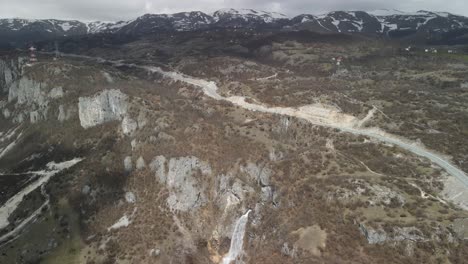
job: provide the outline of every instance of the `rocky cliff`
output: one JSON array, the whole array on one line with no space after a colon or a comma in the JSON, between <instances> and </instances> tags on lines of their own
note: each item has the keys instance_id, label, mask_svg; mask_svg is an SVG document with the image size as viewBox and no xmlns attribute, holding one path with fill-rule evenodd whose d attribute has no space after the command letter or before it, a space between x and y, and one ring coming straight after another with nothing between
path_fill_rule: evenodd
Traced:
<instances>
[{"instance_id":1,"label":"rocky cliff","mask_svg":"<svg viewBox=\"0 0 468 264\"><path fill-rule=\"evenodd\" d=\"M80 123L83 128L88 128L105 123L106 122L118 120L122 120L127 113L128 107L128 97L124 94L118 90L106 90L92 97L80 97L78 105Z\"/></svg>"}]
</instances>

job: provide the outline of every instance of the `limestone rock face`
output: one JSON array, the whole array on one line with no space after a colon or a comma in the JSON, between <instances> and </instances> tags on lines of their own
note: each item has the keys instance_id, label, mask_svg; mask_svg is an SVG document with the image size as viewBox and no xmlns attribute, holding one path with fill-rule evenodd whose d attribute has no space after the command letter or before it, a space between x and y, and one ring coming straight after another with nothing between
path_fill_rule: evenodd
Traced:
<instances>
[{"instance_id":1,"label":"limestone rock face","mask_svg":"<svg viewBox=\"0 0 468 264\"><path fill-rule=\"evenodd\" d=\"M11 60L0 60L0 91L6 93L7 93L11 85L17 77L18 75L19 69L18 65L15 61Z\"/></svg>"},{"instance_id":2,"label":"limestone rock face","mask_svg":"<svg viewBox=\"0 0 468 264\"><path fill-rule=\"evenodd\" d=\"M25 117L23 113L19 113L13 118L13 122L16 123L22 123L24 121Z\"/></svg>"},{"instance_id":3,"label":"limestone rock face","mask_svg":"<svg viewBox=\"0 0 468 264\"><path fill-rule=\"evenodd\" d=\"M64 92L62 87L55 87L57 88L53 88L49 93L49 97L55 99L62 98L64 96Z\"/></svg>"},{"instance_id":4,"label":"limestone rock face","mask_svg":"<svg viewBox=\"0 0 468 264\"><path fill-rule=\"evenodd\" d=\"M386 242L388 238L386 232L382 230L376 230L365 225L364 224L360 224L360 230L361 232L365 237L368 241L369 244L375 244L382 243Z\"/></svg>"},{"instance_id":5,"label":"limestone rock face","mask_svg":"<svg viewBox=\"0 0 468 264\"><path fill-rule=\"evenodd\" d=\"M135 203L136 201L136 197L134 193L132 192L126 192L125 195L125 200L129 203Z\"/></svg>"},{"instance_id":6,"label":"limestone rock face","mask_svg":"<svg viewBox=\"0 0 468 264\"><path fill-rule=\"evenodd\" d=\"M128 136L131 136L137 130L138 126L137 122L127 116L122 120L122 125L121 123L123 133Z\"/></svg>"},{"instance_id":7,"label":"limestone rock face","mask_svg":"<svg viewBox=\"0 0 468 264\"><path fill-rule=\"evenodd\" d=\"M272 173L270 169L264 166L259 166L255 164L251 163L248 163L246 167L241 167L241 170L249 175L252 179L253 180L257 182L262 186L266 186L270 185L270 177Z\"/></svg>"},{"instance_id":8,"label":"limestone rock face","mask_svg":"<svg viewBox=\"0 0 468 264\"><path fill-rule=\"evenodd\" d=\"M468 240L468 218L459 218L461 219L456 219L453 223L453 229L456 234L460 240Z\"/></svg>"},{"instance_id":9,"label":"limestone rock face","mask_svg":"<svg viewBox=\"0 0 468 264\"><path fill-rule=\"evenodd\" d=\"M9 116L13 117L13 121L19 123L23 122L25 118L19 116L24 115L31 117L29 119L31 123L36 123L41 120L45 120L49 109L49 103L50 99L48 94L45 90L46 84L32 80L27 77L21 77L21 78L11 83L8 90L8 102L15 102L15 108L23 110L19 111L15 111Z\"/></svg>"},{"instance_id":10,"label":"limestone rock face","mask_svg":"<svg viewBox=\"0 0 468 264\"><path fill-rule=\"evenodd\" d=\"M137 161L136 164L136 168L139 170L143 170L146 166L145 159L144 161L143 157L140 156Z\"/></svg>"},{"instance_id":11,"label":"limestone rock face","mask_svg":"<svg viewBox=\"0 0 468 264\"><path fill-rule=\"evenodd\" d=\"M163 157L156 157L150 165L151 169L155 170L157 178L160 182L166 185L170 192L167 202L168 207L173 210L186 212L197 208L203 205L207 199L203 187L201 187L201 177L212 174L211 167L206 163L201 161L195 157L187 157L173 158L169 160L166 169L166 159Z\"/></svg>"},{"instance_id":12,"label":"limestone rock face","mask_svg":"<svg viewBox=\"0 0 468 264\"><path fill-rule=\"evenodd\" d=\"M368 241L369 244L379 244L387 242L415 241L427 241L427 240L419 229L415 227L393 227L393 232L388 233L381 228L375 229L369 226L362 224L361 223L359 227L361 232L365 237Z\"/></svg>"},{"instance_id":13,"label":"limestone rock face","mask_svg":"<svg viewBox=\"0 0 468 264\"><path fill-rule=\"evenodd\" d=\"M34 124L35 123L39 122L43 117L41 117L41 114L37 111L34 111L30 112L30 122Z\"/></svg>"},{"instance_id":14,"label":"limestone rock face","mask_svg":"<svg viewBox=\"0 0 468 264\"><path fill-rule=\"evenodd\" d=\"M79 111L79 117L81 125L84 129L89 128L111 121L120 120L126 115L128 107L127 96L118 90L113 89L111 90L106 90L98 94L93 97L80 97L78 105Z\"/></svg>"},{"instance_id":15,"label":"limestone rock face","mask_svg":"<svg viewBox=\"0 0 468 264\"><path fill-rule=\"evenodd\" d=\"M48 103L47 96L42 90L41 87L44 86L43 84L30 79L26 77L23 77L11 85L9 90L8 101L11 102L17 99L17 104L21 104L31 105L35 104L39 106L44 106Z\"/></svg>"},{"instance_id":16,"label":"limestone rock face","mask_svg":"<svg viewBox=\"0 0 468 264\"><path fill-rule=\"evenodd\" d=\"M153 161L149 164L151 170L154 171L158 181L161 183L165 184L166 182L166 175L165 168L166 158L163 156L158 156L153 159Z\"/></svg>"},{"instance_id":17,"label":"limestone rock face","mask_svg":"<svg viewBox=\"0 0 468 264\"><path fill-rule=\"evenodd\" d=\"M65 121L67 117L66 114L65 110L63 105L60 105L59 108L58 120L61 122Z\"/></svg>"},{"instance_id":18,"label":"limestone rock face","mask_svg":"<svg viewBox=\"0 0 468 264\"><path fill-rule=\"evenodd\" d=\"M59 105L58 110L58 115L57 117L58 121L63 122L69 120L77 114L77 110L76 105L67 105L69 106L63 105Z\"/></svg>"},{"instance_id":19,"label":"limestone rock face","mask_svg":"<svg viewBox=\"0 0 468 264\"><path fill-rule=\"evenodd\" d=\"M0 60L0 93L7 97L7 101L14 104L14 108L7 109L2 112L5 118L10 119L15 123L21 123L28 120L32 123L36 123L43 120L46 120L49 115L49 110L54 111L56 109L50 109L50 101L62 98L65 94L62 87L57 87L52 89L48 89L48 84L35 80L27 75L23 75L22 66L24 63L24 58L20 57L18 59L4 60Z\"/></svg>"},{"instance_id":20,"label":"limestone rock face","mask_svg":"<svg viewBox=\"0 0 468 264\"><path fill-rule=\"evenodd\" d=\"M133 168L132 159L130 156L127 156L124 160L124 167L125 171L130 172L131 172Z\"/></svg>"},{"instance_id":21,"label":"limestone rock face","mask_svg":"<svg viewBox=\"0 0 468 264\"><path fill-rule=\"evenodd\" d=\"M144 127L145 127L148 122L145 111L140 111L139 116L138 114L138 118L137 120L138 126L140 129Z\"/></svg>"},{"instance_id":22,"label":"limestone rock face","mask_svg":"<svg viewBox=\"0 0 468 264\"><path fill-rule=\"evenodd\" d=\"M5 118L9 118L11 115L11 111L10 113L9 109L4 109L3 111L3 115Z\"/></svg>"}]
</instances>

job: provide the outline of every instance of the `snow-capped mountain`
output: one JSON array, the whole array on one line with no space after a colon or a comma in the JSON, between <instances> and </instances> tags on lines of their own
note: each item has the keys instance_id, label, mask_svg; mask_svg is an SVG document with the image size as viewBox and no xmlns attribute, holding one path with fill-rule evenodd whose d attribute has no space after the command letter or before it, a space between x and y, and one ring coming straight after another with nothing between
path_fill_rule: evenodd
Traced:
<instances>
[{"instance_id":1,"label":"snow-capped mountain","mask_svg":"<svg viewBox=\"0 0 468 264\"><path fill-rule=\"evenodd\" d=\"M86 32L86 28L84 26L82 22L74 20L70 21L59 20L51 19L44 20L26 19L22 19L17 18L13 19L0 19L0 27L3 31L12 30L10 31L42 30L51 33L58 33L56 32L75 34L82 34Z\"/></svg>"},{"instance_id":2,"label":"snow-capped mountain","mask_svg":"<svg viewBox=\"0 0 468 264\"><path fill-rule=\"evenodd\" d=\"M420 11L412 13L407 13L396 10L378 10L373 12L353 11L343 11L331 12L320 16L304 15L299 16L293 19L293 27L300 29L312 29L324 31L354 33L352 32L369 33L383 33L391 35L397 32L403 31L413 33L420 31L429 32L427 31L445 32L456 29L464 28L468 27L468 18L461 16L453 15L449 13L439 12Z\"/></svg>"},{"instance_id":3,"label":"snow-capped mountain","mask_svg":"<svg viewBox=\"0 0 468 264\"><path fill-rule=\"evenodd\" d=\"M42 40L60 37L104 33L114 33L134 35L138 36L160 32L201 30L213 28L236 28L282 30L309 30L321 32L348 33L383 34L390 37L401 37L419 33L424 34L440 34L468 28L468 18L444 12L421 11L408 13L397 10L378 10L369 12L359 11L336 11L321 15L305 14L290 18L283 14L274 12L258 11L250 9L223 9L210 14L199 12L185 12L173 14L147 14L130 21L110 22L91 22L69 21L50 19L45 20L11 19L0 19L0 41L13 43L18 42Z\"/></svg>"},{"instance_id":4,"label":"snow-capped mountain","mask_svg":"<svg viewBox=\"0 0 468 264\"><path fill-rule=\"evenodd\" d=\"M281 27L276 23L280 21L284 23L290 20L283 14L247 9L233 10L235 9L224 9L215 12L211 15L201 12L183 12L169 15L165 14L149 14L139 17L114 32L142 35L161 31L189 31L205 29L213 27L228 28L249 28L272 27L276 26Z\"/></svg>"},{"instance_id":5,"label":"snow-capped mountain","mask_svg":"<svg viewBox=\"0 0 468 264\"><path fill-rule=\"evenodd\" d=\"M214 20L218 26L225 26L234 27L248 25L246 26L252 25L256 26L259 24L264 24L275 23L282 20L284 21L290 19L285 15L280 13L274 12L257 11L250 9L223 9L217 11L212 14Z\"/></svg>"},{"instance_id":6,"label":"snow-capped mountain","mask_svg":"<svg viewBox=\"0 0 468 264\"><path fill-rule=\"evenodd\" d=\"M86 23L87 28L87 32L88 34L107 33L112 33L131 23L134 20L129 20L131 21L108 22L100 22L102 21L90 22Z\"/></svg>"},{"instance_id":7,"label":"snow-capped mountain","mask_svg":"<svg viewBox=\"0 0 468 264\"><path fill-rule=\"evenodd\" d=\"M12 19L0 19L0 42L18 43L38 41L39 40L51 39L60 37L75 36L98 33L111 33L128 24L130 22L83 22L75 20L66 20L46 19L42 20L34 19L21 19L16 18Z\"/></svg>"},{"instance_id":8,"label":"snow-capped mountain","mask_svg":"<svg viewBox=\"0 0 468 264\"><path fill-rule=\"evenodd\" d=\"M22 19L0 19L0 42L7 40L10 42L17 42L32 41L50 38L88 34L87 25L79 21L67 21L51 19L44 20Z\"/></svg>"},{"instance_id":9,"label":"snow-capped mountain","mask_svg":"<svg viewBox=\"0 0 468 264\"><path fill-rule=\"evenodd\" d=\"M351 33L355 32L366 33L379 33L383 30L381 24L376 17L368 14L368 13L361 11L349 12L338 11L334 12L331 12L327 14L316 16L304 15L299 23L293 25L293 27L301 29L309 29L309 26L313 26L317 31L340 32L344 32Z\"/></svg>"},{"instance_id":10,"label":"snow-capped mountain","mask_svg":"<svg viewBox=\"0 0 468 264\"><path fill-rule=\"evenodd\" d=\"M202 12L181 12L183 13L169 14L147 14L127 23L126 25L114 29L113 32L117 32L126 34L141 35L153 33L161 31L189 31L207 28L210 25L214 23L213 17Z\"/></svg>"}]
</instances>

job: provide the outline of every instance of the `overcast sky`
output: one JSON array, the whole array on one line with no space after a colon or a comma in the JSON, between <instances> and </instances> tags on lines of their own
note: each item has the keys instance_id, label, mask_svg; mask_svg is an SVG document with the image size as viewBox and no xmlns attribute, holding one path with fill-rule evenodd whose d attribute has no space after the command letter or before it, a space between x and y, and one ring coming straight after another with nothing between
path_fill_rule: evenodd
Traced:
<instances>
[{"instance_id":1,"label":"overcast sky","mask_svg":"<svg viewBox=\"0 0 468 264\"><path fill-rule=\"evenodd\" d=\"M146 13L172 13L184 11L198 11L211 12L225 7L242 8L249 8L268 11L277 11L292 16L304 13L319 14L329 11L344 10L357 10L396 9L404 11L430 10L435 11L445 11L468 16L468 0L272 0L165 0L0 0L0 18L10 18L14 17L29 18L49 18L68 19L114 21L131 19Z\"/></svg>"}]
</instances>

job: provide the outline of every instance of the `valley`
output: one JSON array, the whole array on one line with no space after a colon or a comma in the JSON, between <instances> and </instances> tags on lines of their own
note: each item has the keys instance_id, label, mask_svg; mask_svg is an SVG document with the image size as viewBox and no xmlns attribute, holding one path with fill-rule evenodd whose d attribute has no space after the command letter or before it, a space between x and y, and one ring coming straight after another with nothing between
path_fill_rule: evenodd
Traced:
<instances>
[{"instance_id":1,"label":"valley","mask_svg":"<svg viewBox=\"0 0 468 264\"><path fill-rule=\"evenodd\" d=\"M0 66L0 263L377 263L463 263L466 258L468 213L467 143L468 127L468 64L463 46L430 46L426 43L410 46L404 42L349 32L329 32L258 30L253 32L246 27L169 31L130 37L93 35L38 42L37 62L28 62L28 53L21 50L2 53ZM322 23L340 14L316 18ZM451 16L427 12L424 16ZM273 20L284 18L276 13ZM424 51L433 48L439 53Z\"/></svg>"}]
</instances>

